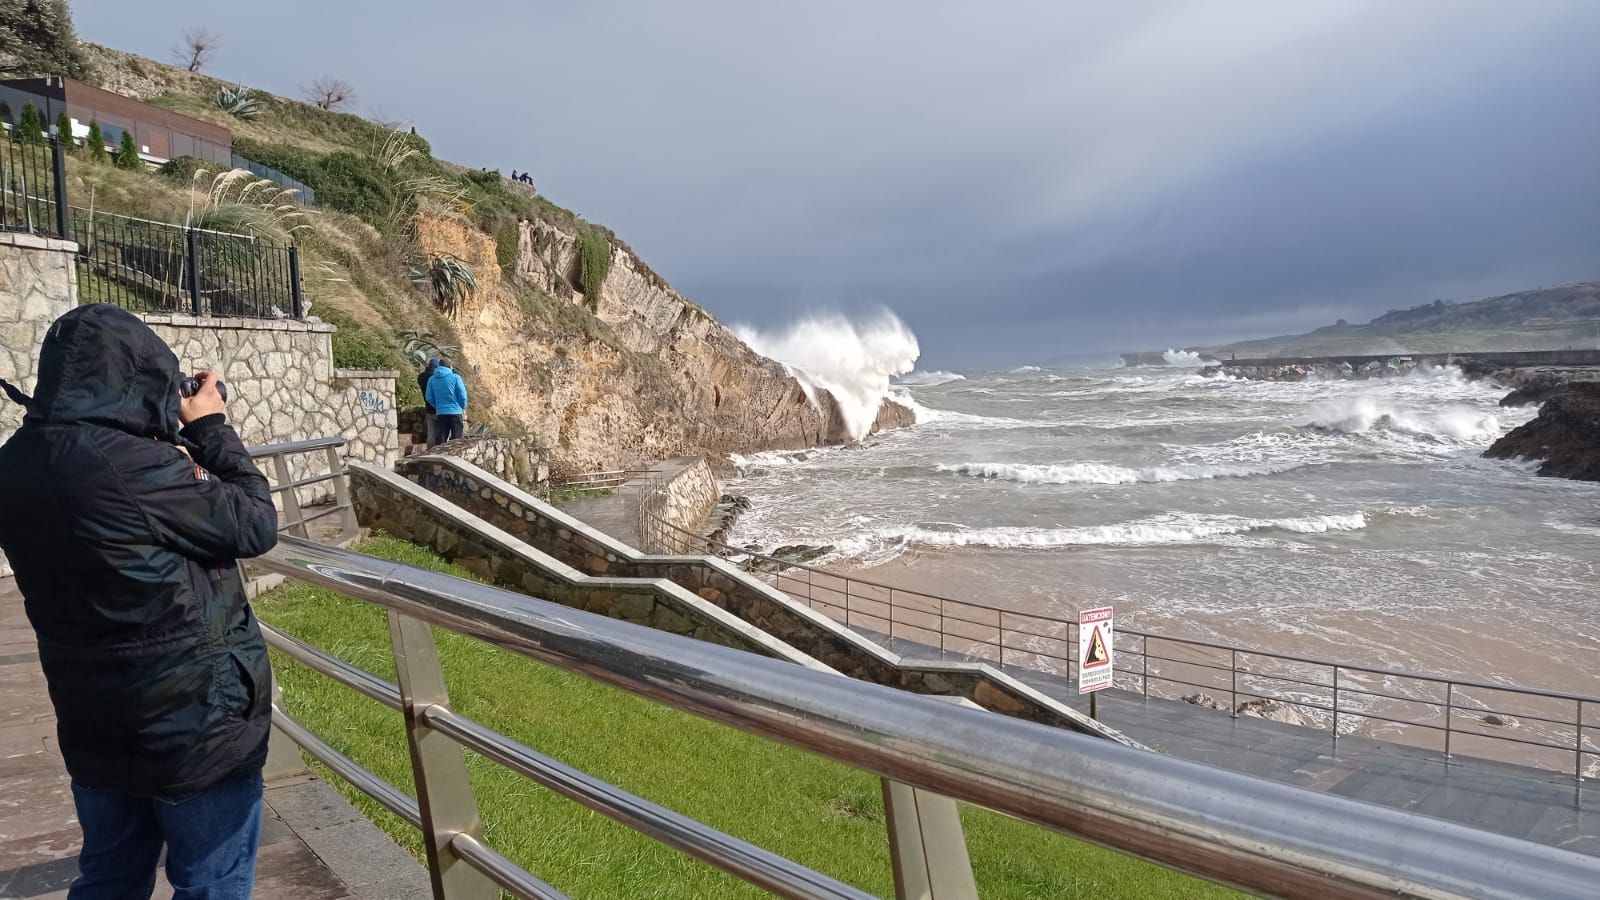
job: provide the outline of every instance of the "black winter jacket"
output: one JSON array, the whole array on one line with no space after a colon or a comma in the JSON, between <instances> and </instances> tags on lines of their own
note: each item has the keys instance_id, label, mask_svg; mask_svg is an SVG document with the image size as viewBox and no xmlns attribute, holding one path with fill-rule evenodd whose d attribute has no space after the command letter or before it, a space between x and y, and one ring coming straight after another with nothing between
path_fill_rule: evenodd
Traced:
<instances>
[{"instance_id":1,"label":"black winter jacket","mask_svg":"<svg viewBox=\"0 0 1600 900\"><path fill-rule=\"evenodd\" d=\"M74 309L52 325L42 346L39 383L21 428L0 449L0 545L14 568L57 716L61 751L72 778L90 786L147 796L182 796L264 763L269 722L270 674L264 642L246 598L236 559L257 556L275 545L277 520L267 483L222 415L206 416L179 432L178 359L139 319L114 306L94 305Z\"/></svg>"}]
</instances>

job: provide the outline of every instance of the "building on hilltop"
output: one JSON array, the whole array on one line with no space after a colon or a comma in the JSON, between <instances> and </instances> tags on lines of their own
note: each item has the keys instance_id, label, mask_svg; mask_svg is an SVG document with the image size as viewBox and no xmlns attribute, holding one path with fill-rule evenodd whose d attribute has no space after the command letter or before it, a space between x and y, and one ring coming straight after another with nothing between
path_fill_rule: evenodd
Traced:
<instances>
[{"instance_id":1,"label":"building on hilltop","mask_svg":"<svg viewBox=\"0 0 1600 900\"><path fill-rule=\"evenodd\" d=\"M135 100L70 78L48 77L0 81L0 120L13 126L19 121L25 104L32 103L46 123L53 123L64 109L72 122L74 140L84 140L91 121L98 121L109 151L119 146L124 132L131 132L142 159L157 165L175 157L189 156L220 165L232 165L232 134L221 126Z\"/></svg>"}]
</instances>

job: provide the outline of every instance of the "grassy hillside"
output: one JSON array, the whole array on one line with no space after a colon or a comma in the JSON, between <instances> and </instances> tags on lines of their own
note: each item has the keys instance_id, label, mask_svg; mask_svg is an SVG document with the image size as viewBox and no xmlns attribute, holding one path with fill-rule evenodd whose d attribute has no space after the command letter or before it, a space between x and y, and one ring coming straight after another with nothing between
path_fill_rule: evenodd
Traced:
<instances>
[{"instance_id":1,"label":"grassy hillside","mask_svg":"<svg viewBox=\"0 0 1600 900\"><path fill-rule=\"evenodd\" d=\"M1205 349L1216 355L1236 354L1241 357L1352 355L1410 352L1495 351L1589 348L1600 346L1600 282L1587 282L1526 291L1467 303L1435 302L1384 314L1361 326L1342 322L1303 334L1246 341Z\"/></svg>"},{"instance_id":2,"label":"grassy hillside","mask_svg":"<svg viewBox=\"0 0 1600 900\"><path fill-rule=\"evenodd\" d=\"M879 895L894 894L878 779L836 763L674 710L454 634L436 631L454 708L506 735L650 799ZM766 896L722 873L670 850L473 755L468 764L490 843L572 896L681 898ZM1233 897L1231 891L970 806L962 815L981 894L987 898ZM400 715L276 654L272 660L291 714L390 782L411 793L409 764ZM294 583L267 594L255 605L262 619L385 678L395 677L384 612L371 605ZM328 779L414 854L422 855L416 831L334 776ZM424 549L392 539L376 539L362 551L471 578Z\"/></svg>"},{"instance_id":3,"label":"grassy hillside","mask_svg":"<svg viewBox=\"0 0 1600 900\"><path fill-rule=\"evenodd\" d=\"M493 239L495 263L507 281L513 281L518 221L542 220L583 235L596 256L623 245L610 230L589 224L523 185L513 184L496 173L467 168L434 157L426 138L407 125L381 123L254 90L245 109L224 109L217 96L228 83L87 42L81 46L90 69L89 79L111 90L226 127L235 137L234 152L294 177L316 190L317 204L291 213L283 224L300 246L311 314L340 327L333 348L339 366L413 368L417 362L404 353L408 335L421 334L433 344L453 349L461 345L449 314L450 300L433 286L435 255L424 252L418 239L419 221L452 220ZM214 193L221 167L188 158L174 160L160 172L125 171L77 153L68 165L72 203L93 210L177 223L189 221ZM583 309L550 297L531 285L515 284L520 299L550 329L613 348L621 346L611 328ZM420 404L414 382L399 381L401 403ZM503 431L525 432L523 422L491 422ZM471 358L456 350L467 364L465 373L472 382ZM267 192L254 191L249 202L260 203ZM474 390L492 394L493 386L473 384ZM238 200L240 181L226 199ZM245 223L235 230L258 230Z\"/></svg>"}]
</instances>

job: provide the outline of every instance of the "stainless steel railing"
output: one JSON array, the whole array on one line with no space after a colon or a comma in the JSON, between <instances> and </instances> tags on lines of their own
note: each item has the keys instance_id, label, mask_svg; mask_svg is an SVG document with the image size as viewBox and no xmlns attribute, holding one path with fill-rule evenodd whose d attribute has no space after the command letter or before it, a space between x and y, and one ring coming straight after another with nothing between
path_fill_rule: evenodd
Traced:
<instances>
[{"instance_id":1,"label":"stainless steel railing","mask_svg":"<svg viewBox=\"0 0 1600 900\"><path fill-rule=\"evenodd\" d=\"M1362 665L1153 633L1120 626L1116 629L1116 687L1147 697L1178 699L1190 692L1226 696L1230 715L1252 699L1277 702L1297 711L1304 725L1330 731L1335 738L1361 733L1450 754L1466 752L1570 774L1579 780L1600 767L1600 696L1489 682L1456 676ZM1072 619L942 596L749 551L688 532L653 514L648 490L640 499L637 519L645 548L654 552L704 552L725 557L793 598L871 636L907 642L958 657L986 661L1004 670L1040 672L1070 681L1076 677L1077 622Z\"/></svg>"},{"instance_id":2,"label":"stainless steel railing","mask_svg":"<svg viewBox=\"0 0 1600 900\"><path fill-rule=\"evenodd\" d=\"M359 527L349 487L348 470L340 452L346 441L340 437L325 437L249 448L250 457L260 465L270 464L271 471L268 477L281 508L279 531L303 538L311 537L309 524L328 517L338 516L339 533L329 541L335 543L356 536ZM331 485L332 504L304 504L301 491L324 484ZM315 459L320 456L326 471L318 474L304 474L298 478L294 476L297 466L304 473L315 467ZM307 513L307 505L321 505L315 511Z\"/></svg>"},{"instance_id":3,"label":"stainless steel railing","mask_svg":"<svg viewBox=\"0 0 1600 900\"><path fill-rule=\"evenodd\" d=\"M386 608L400 683L393 685L271 629L268 640L296 660L404 713L418 798L414 801L311 733L275 704L273 722L302 748L423 832L436 898L490 897L496 885L521 897L557 897L559 892L484 844L462 754L464 746L603 814L774 893L790 897L861 897L860 891L620 790L462 717L450 707L429 625L442 627L671 706L877 774L895 785L961 800L1212 879L1265 893L1295 896L1590 897L1600 880L1600 859L1248 776L781 662L548 603L527 596L290 537L257 563L265 568ZM890 812L891 843L902 897L926 888L929 897L977 896L969 878L955 885L901 879L904 847L926 846L896 830L948 826ZM920 873L933 881L951 876L931 859Z\"/></svg>"}]
</instances>

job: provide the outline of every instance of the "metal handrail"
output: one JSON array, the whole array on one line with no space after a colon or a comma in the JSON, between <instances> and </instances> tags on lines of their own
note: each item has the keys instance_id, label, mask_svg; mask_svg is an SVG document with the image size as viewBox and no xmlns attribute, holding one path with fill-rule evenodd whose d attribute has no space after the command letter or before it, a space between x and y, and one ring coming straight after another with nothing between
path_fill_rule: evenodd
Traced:
<instances>
[{"instance_id":1,"label":"metal handrail","mask_svg":"<svg viewBox=\"0 0 1600 900\"><path fill-rule=\"evenodd\" d=\"M1139 668L1118 667L1116 671L1137 679L1136 692L1150 698L1152 683L1230 693L1232 711L1242 698L1272 700L1292 706L1333 713L1333 735L1339 738L1339 718L1368 719L1444 732L1444 755L1449 756L1452 733L1525 746L1535 746L1571 755L1573 777L1583 779L1584 760L1600 759L1600 747L1586 749L1586 732L1600 732L1600 717L1584 710L1585 705L1600 706L1600 695L1495 683L1470 678L1348 663L1119 627L1116 632L1119 653L1137 657ZM746 567L752 575L770 579L773 587L816 609L843 611L847 626L863 619L889 623L889 637L896 637L895 626L939 636L938 650L986 648L998 651L998 659L985 658L1000 667L1060 674L1057 670L1015 664L1015 658L1039 657L1066 664L1068 677L1077 660L1006 642L1008 637L1050 640L1075 648L1077 621L1061 616L1007 608L975 600L961 600L755 552L685 530L650 511L653 486L640 496L637 513L647 551L660 534L676 534L678 541L720 556L739 556L771 565L770 572ZM1386 717L1370 709L1319 705L1289 696L1239 689L1238 677L1289 683L1296 679L1240 668L1240 657L1318 667L1331 673L1328 683L1300 682L1322 690L1333 689L1339 672L1439 685L1449 690L1450 702L1344 687L1333 693L1365 696L1386 701L1430 704L1442 708L1444 725ZM1568 729L1572 740L1555 743L1461 728L1455 722L1455 710L1485 714L1496 711L1459 704L1454 695L1459 689L1502 692L1572 704L1574 719L1555 719L1518 711L1497 712ZM1231 675L1232 685L1203 684L1149 670L1152 662L1214 670ZM1227 664L1152 653L1151 642L1228 654ZM1007 619L1062 626L1066 636L1007 624ZM947 629L952 622L994 631L993 640ZM937 609L921 608L897 601L897 595L908 595L937 604ZM993 614L992 621L980 621L957 614L966 609ZM938 622L921 623L894 616L900 609ZM840 583L839 589L813 583L812 574ZM871 597L852 593L852 585L872 588ZM814 596L816 590L837 596L842 602ZM785 582L806 587L804 594L785 587ZM1551 769L1541 759L1533 764ZM1125 641L1137 641L1136 647L1125 646ZM888 616L875 611L887 607Z\"/></svg>"},{"instance_id":2,"label":"metal handrail","mask_svg":"<svg viewBox=\"0 0 1600 900\"><path fill-rule=\"evenodd\" d=\"M343 437L332 436L258 446L247 449L251 459L261 463L272 463L271 492L281 500L283 518L278 529L280 533L293 533L302 538L309 537L308 524L338 514L342 538L352 538L359 532L359 526L349 485L348 470L340 452L347 442ZM328 508L307 515L300 502L299 489L329 482L333 483L334 503ZM325 473L297 479L292 476L289 457L319 453L324 456Z\"/></svg>"},{"instance_id":3,"label":"metal handrail","mask_svg":"<svg viewBox=\"0 0 1600 900\"><path fill-rule=\"evenodd\" d=\"M272 571L373 603L397 616L448 629L702 717L798 747L914 787L962 800L1199 875L1263 893L1332 897L1380 896L1589 897L1600 880L1600 859L1401 811L1253 777L785 663L534 599L521 594L289 537L258 563ZM725 852L696 829L683 838L712 858ZM781 892L791 896L823 896L786 883ZM496 749L514 759L520 746L508 742ZM414 744L413 765L427 765ZM444 713L423 713L443 725Z\"/></svg>"}]
</instances>

